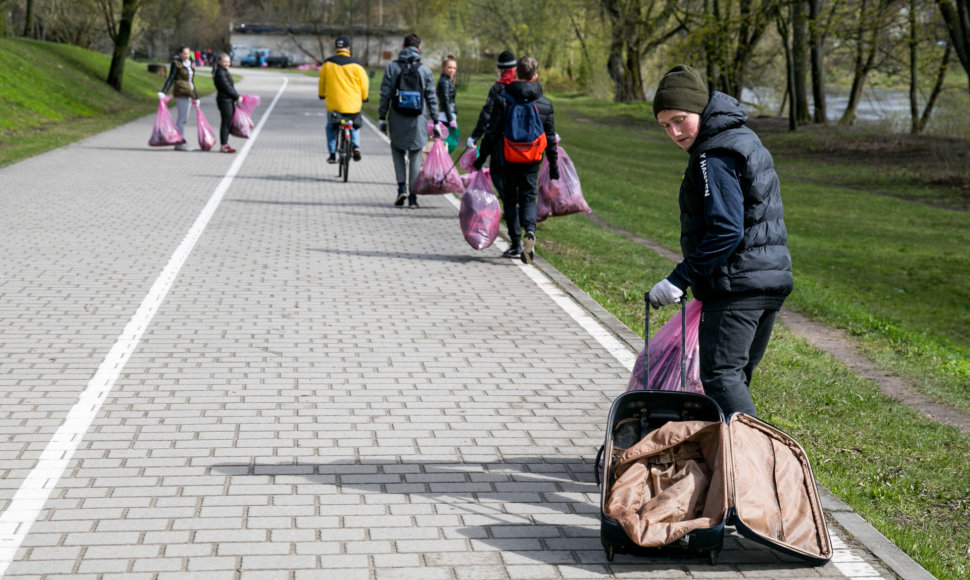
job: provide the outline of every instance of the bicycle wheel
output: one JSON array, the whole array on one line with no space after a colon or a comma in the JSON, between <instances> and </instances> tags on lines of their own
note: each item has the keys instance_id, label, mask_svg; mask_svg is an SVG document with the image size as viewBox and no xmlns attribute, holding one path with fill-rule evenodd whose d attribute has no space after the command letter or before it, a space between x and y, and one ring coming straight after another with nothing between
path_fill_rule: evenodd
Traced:
<instances>
[{"instance_id":1,"label":"bicycle wheel","mask_svg":"<svg viewBox=\"0 0 970 580\"><path fill-rule=\"evenodd\" d=\"M343 177L344 182L348 182L350 162L352 155L352 143L351 139L345 137L343 142L342 155Z\"/></svg>"},{"instance_id":2,"label":"bicycle wheel","mask_svg":"<svg viewBox=\"0 0 970 580\"><path fill-rule=\"evenodd\" d=\"M339 179L343 174L344 163L343 162L343 135L341 130L337 136L337 149L336 147L337 155L338 177Z\"/></svg>"}]
</instances>

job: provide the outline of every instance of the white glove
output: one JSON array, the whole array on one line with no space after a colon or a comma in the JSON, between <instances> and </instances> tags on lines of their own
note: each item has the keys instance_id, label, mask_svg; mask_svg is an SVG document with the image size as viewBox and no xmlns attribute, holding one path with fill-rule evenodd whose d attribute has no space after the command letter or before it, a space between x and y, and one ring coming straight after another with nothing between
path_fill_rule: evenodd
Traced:
<instances>
[{"instance_id":1,"label":"white glove","mask_svg":"<svg viewBox=\"0 0 970 580\"><path fill-rule=\"evenodd\" d=\"M167 95L163 92L158 92L157 95L158 99L164 99L166 96Z\"/></svg>"},{"instance_id":2,"label":"white glove","mask_svg":"<svg viewBox=\"0 0 970 580\"><path fill-rule=\"evenodd\" d=\"M193 99L191 102L192 106L196 108L198 108L200 105L200 101L197 99Z\"/></svg>"},{"instance_id":3,"label":"white glove","mask_svg":"<svg viewBox=\"0 0 970 580\"><path fill-rule=\"evenodd\" d=\"M683 296L684 292L665 278L659 282L650 290L648 298L651 305L655 308L659 308L663 306L675 303Z\"/></svg>"},{"instance_id":4,"label":"white glove","mask_svg":"<svg viewBox=\"0 0 970 580\"><path fill-rule=\"evenodd\" d=\"M475 140L471 137L469 137L466 142L466 148L470 149L474 149L476 147L475 142Z\"/></svg>"}]
</instances>

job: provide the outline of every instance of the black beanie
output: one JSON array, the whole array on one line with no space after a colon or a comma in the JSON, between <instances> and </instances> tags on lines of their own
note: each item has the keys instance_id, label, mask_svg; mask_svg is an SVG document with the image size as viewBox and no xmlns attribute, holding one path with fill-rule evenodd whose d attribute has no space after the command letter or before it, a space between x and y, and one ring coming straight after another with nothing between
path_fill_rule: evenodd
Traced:
<instances>
[{"instance_id":1,"label":"black beanie","mask_svg":"<svg viewBox=\"0 0 970 580\"><path fill-rule=\"evenodd\" d=\"M335 41L335 48L340 49L350 48L351 44L350 39L345 36L338 36Z\"/></svg>"},{"instance_id":2,"label":"black beanie","mask_svg":"<svg viewBox=\"0 0 970 580\"><path fill-rule=\"evenodd\" d=\"M678 110L700 114L704 112L709 100L709 94L705 80L695 69L687 65L677 65L668 71L659 82L653 101L653 110L655 118L661 110Z\"/></svg>"},{"instance_id":3,"label":"black beanie","mask_svg":"<svg viewBox=\"0 0 970 580\"><path fill-rule=\"evenodd\" d=\"M516 67L517 61L513 53L509 50L505 50L499 54L497 62L497 67L501 69L507 69Z\"/></svg>"}]
</instances>

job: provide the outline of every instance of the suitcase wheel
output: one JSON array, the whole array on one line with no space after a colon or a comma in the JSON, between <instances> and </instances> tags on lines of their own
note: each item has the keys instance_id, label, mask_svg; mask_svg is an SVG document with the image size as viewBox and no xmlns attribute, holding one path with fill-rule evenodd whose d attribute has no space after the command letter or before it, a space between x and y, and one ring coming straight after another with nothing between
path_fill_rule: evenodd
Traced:
<instances>
[{"instance_id":1,"label":"suitcase wheel","mask_svg":"<svg viewBox=\"0 0 970 580\"><path fill-rule=\"evenodd\" d=\"M606 557L608 561L612 562L614 558L615 553L613 545L605 549L606 553Z\"/></svg>"}]
</instances>

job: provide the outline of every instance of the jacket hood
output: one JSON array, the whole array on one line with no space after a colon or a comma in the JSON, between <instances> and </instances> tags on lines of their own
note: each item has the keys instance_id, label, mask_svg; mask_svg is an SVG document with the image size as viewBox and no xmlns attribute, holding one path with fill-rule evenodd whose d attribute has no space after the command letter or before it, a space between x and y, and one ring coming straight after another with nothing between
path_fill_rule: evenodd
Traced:
<instances>
[{"instance_id":1,"label":"jacket hood","mask_svg":"<svg viewBox=\"0 0 970 580\"><path fill-rule=\"evenodd\" d=\"M420 52L417 47L405 47L399 54L398 61L405 62L416 61L420 61L421 57Z\"/></svg>"},{"instance_id":2,"label":"jacket hood","mask_svg":"<svg viewBox=\"0 0 970 580\"><path fill-rule=\"evenodd\" d=\"M709 102L701 116L701 128L694 145L724 131L742 126L747 122L748 116L739 102L733 97L718 91L712 91Z\"/></svg>"},{"instance_id":3,"label":"jacket hood","mask_svg":"<svg viewBox=\"0 0 970 580\"><path fill-rule=\"evenodd\" d=\"M526 99L531 100L535 100L542 96L542 91L541 86L536 82L518 80L506 86L506 91L514 98L522 100Z\"/></svg>"}]
</instances>

